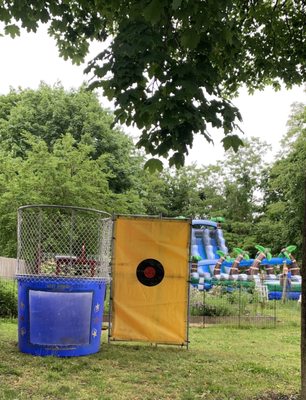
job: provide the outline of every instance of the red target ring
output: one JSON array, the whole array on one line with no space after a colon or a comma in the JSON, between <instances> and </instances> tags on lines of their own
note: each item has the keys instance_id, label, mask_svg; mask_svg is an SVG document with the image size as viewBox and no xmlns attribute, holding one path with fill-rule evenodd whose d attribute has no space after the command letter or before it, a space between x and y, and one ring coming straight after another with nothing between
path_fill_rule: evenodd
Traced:
<instances>
[{"instance_id":1,"label":"red target ring","mask_svg":"<svg viewBox=\"0 0 306 400\"><path fill-rule=\"evenodd\" d=\"M154 267L153 266L149 266L144 269L143 273L146 278L151 279L155 277L156 273L156 271Z\"/></svg>"},{"instance_id":2,"label":"red target ring","mask_svg":"<svg viewBox=\"0 0 306 400\"><path fill-rule=\"evenodd\" d=\"M155 286L157 285L163 280L164 276L164 269L162 265L158 260L152 259L146 259L141 262L138 266L136 271L136 275L139 282L146 286Z\"/></svg>"}]
</instances>

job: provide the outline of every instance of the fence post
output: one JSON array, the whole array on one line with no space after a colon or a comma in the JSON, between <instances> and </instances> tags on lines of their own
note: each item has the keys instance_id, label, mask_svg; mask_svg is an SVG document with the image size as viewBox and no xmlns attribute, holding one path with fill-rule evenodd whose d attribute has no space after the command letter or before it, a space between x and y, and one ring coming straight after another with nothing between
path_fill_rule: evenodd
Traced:
<instances>
[{"instance_id":1,"label":"fence post","mask_svg":"<svg viewBox=\"0 0 306 400\"><path fill-rule=\"evenodd\" d=\"M206 309L205 305L206 295L205 290L205 286L203 289L203 313L202 324L204 329L205 327L205 309Z\"/></svg>"},{"instance_id":2,"label":"fence post","mask_svg":"<svg viewBox=\"0 0 306 400\"><path fill-rule=\"evenodd\" d=\"M238 326L240 329L241 325L241 284L239 284L239 300L238 304L239 302L238 317Z\"/></svg>"},{"instance_id":3,"label":"fence post","mask_svg":"<svg viewBox=\"0 0 306 400\"><path fill-rule=\"evenodd\" d=\"M277 303L275 298L274 300L274 328L276 328L277 311Z\"/></svg>"}]
</instances>

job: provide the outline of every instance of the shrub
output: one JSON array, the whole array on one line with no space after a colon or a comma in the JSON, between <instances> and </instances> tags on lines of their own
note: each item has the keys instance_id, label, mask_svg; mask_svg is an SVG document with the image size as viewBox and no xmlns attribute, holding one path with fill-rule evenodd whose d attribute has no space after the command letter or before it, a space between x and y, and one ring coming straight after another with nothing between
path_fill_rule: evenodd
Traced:
<instances>
[{"instance_id":1,"label":"shrub","mask_svg":"<svg viewBox=\"0 0 306 400\"><path fill-rule=\"evenodd\" d=\"M233 312L230 307L229 307L225 304L206 304L201 303L197 304L191 305L190 311L191 315L196 316L209 316L213 317L228 316L233 315Z\"/></svg>"},{"instance_id":2,"label":"shrub","mask_svg":"<svg viewBox=\"0 0 306 400\"><path fill-rule=\"evenodd\" d=\"M17 317L18 312L17 303L17 296L15 288L15 284L13 281L1 280L0 278L0 317Z\"/></svg>"},{"instance_id":3,"label":"shrub","mask_svg":"<svg viewBox=\"0 0 306 400\"><path fill-rule=\"evenodd\" d=\"M215 316L213 317L222 316L228 316L233 315L233 311L231 306L225 302L223 298L219 296L219 292L213 292L205 294L205 300L203 297L203 293L194 288L191 288L190 295L190 314L193 316Z\"/></svg>"}]
</instances>

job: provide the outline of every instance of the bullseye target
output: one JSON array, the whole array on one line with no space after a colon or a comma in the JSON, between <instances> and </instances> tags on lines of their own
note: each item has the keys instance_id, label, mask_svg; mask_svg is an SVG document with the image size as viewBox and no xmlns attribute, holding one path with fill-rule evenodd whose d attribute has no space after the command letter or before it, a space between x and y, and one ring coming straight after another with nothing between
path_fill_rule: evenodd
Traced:
<instances>
[{"instance_id":1,"label":"bullseye target","mask_svg":"<svg viewBox=\"0 0 306 400\"><path fill-rule=\"evenodd\" d=\"M139 282L146 286L155 286L159 284L163 280L164 276L164 269L162 265L158 260L152 259L146 259L141 262L138 266L136 271L136 275Z\"/></svg>"}]
</instances>

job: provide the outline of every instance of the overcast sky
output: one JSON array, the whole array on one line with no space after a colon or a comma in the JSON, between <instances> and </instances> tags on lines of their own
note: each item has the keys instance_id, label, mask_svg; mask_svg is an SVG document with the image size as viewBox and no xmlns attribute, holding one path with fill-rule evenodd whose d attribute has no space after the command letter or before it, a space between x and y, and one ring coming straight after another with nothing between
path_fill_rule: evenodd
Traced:
<instances>
[{"instance_id":1,"label":"overcast sky","mask_svg":"<svg viewBox=\"0 0 306 400\"><path fill-rule=\"evenodd\" d=\"M76 88L89 78L83 74L84 65L76 66L69 61L65 61L59 57L55 42L46 34L46 29L42 28L35 34L22 33L21 37L13 39L6 37L0 37L1 60L0 67L0 94L7 94L10 87L37 88L41 80L51 85L60 80L65 89ZM241 90L241 95L232 102L239 108L243 118L243 122L241 126L247 137L258 136L273 145L273 154L279 149L279 141L286 131L286 125L290 112L291 105L296 101L306 103L306 95L302 87L296 87L289 91L283 90L279 92L275 92L270 88L250 96L245 90ZM214 145L207 144L203 137L197 136L190 154L187 159L187 163L196 162L198 165L212 163L223 156L223 150L220 141L223 137L222 132L213 131ZM89 59L99 52L99 44L93 44Z\"/></svg>"}]
</instances>

